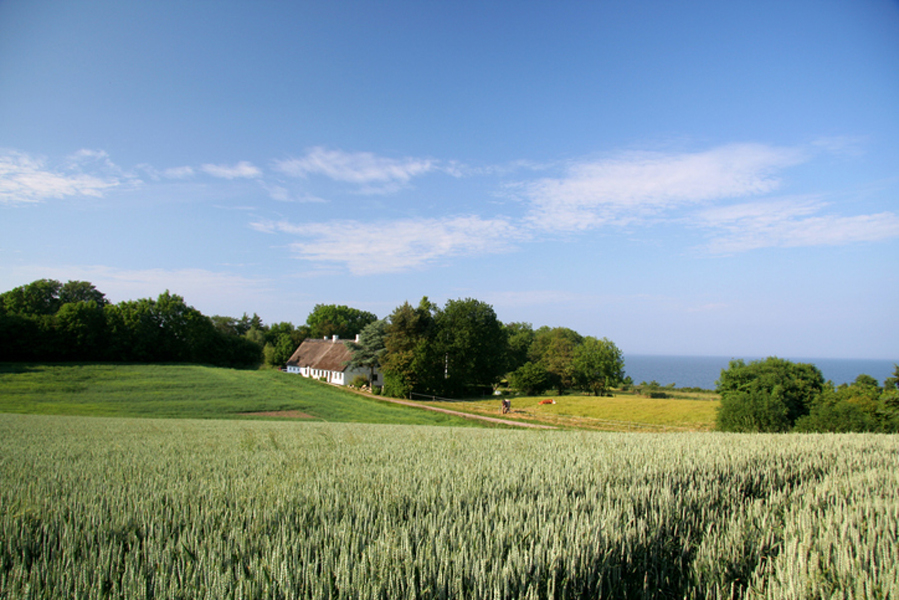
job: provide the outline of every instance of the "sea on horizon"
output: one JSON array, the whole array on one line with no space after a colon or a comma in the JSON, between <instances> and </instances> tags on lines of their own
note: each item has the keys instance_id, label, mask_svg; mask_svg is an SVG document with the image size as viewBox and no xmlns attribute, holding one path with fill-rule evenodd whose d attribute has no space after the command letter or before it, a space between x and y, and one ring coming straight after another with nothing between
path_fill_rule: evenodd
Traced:
<instances>
[{"instance_id":1,"label":"sea on horizon","mask_svg":"<svg viewBox=\"0 0 899 600\"><path fill-rule=\"evenodd\" d=\"M674 382L676 388L693 387L714 390L721 371L727 368L731 360L742 358L748 363L760 357L688 356L658 355L625 355L625 373L636 383L655 381L664 386ZM781 357L794 362L809 363L813 364L821 370L825 380L830 380L836 385L853 382L860 374L870 375L882 384L885 379L892 376L895 366L899 361L876 359L818 359Z\"/></svg>"}]
</instances>

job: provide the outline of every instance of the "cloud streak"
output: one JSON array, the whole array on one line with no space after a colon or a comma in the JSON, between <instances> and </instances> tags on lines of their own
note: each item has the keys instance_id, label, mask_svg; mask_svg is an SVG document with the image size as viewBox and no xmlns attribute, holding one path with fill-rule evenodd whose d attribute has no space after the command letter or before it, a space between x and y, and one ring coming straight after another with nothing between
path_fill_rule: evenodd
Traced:
<instances>
[{"instance_id":1,"label":"cloud streak","mask_svg":"<svg viewBox=\"0 0 899 600\"><path fill-rule=\"evenodd\" d=\"M44 159L31 156L25 152L7 151L0 153L0 203L10 205L42 202L49 199L60 199L68 197L102 197L106 191L122 186L126 181L137 184L138 180L125 178L119 174L102 173L98 174L89 174L82 172L82 165L86 162L101 160L105 171L119 171L108 159L105 153L91 150L81 150L68 158L64 167L60 168L48 167Z\"/></svg>"},{"instance_id":2,"label":"cloud streak","mask_svg":"<svg viewBox=\"0 0 899 600\"><path fill-rule=\"evenodd\" d=\"M706 249L715 254L728 254L775 247L785 248L794 247L828 246L881 241L899 236L899 215L889 212L848 216L824 213L827 207L825 203L813 199L799 198L783 199L745 203L707 209L697 214L697 224L712 230Z\"/></svg>"},{"instance_id":3,"label":"cloud streak","mask_svg":"<svg viewBox=\"0 0 899 600\"><path fill-rule=\"evenodd\" d=\"M467 256L510 251L514 240L522 238L512 223L504 219L484 219L473 215L429 219L412 219L375 223L348 221L295 225L283 221L277 222L258 221L251 226L258 231L269 233L279 232L302 236L305 240L289 244L296 257L318 263L341 263L356 275L391 273L423 267L443 258L454 256Z\"/></svg>"},{"instance_id":4,"label":"cloud streak","mask_svg":"<svg viewBox=\"0 0 899 600\"><path fill-rule=\"evenodd\" d=\"M304 157L274 161L274 170L289 176L306 178L310 175L322 175L335 181L360 185L363 192L378 193L393 191L407 184L412 178L426 174L438 168L434 160L411 158L396 159L379 156L368 152L351 153L338 150L331 150L321 147L315 147L308 150Z\"/></svg>"},{"instance_id":5,"label":"cloud streak","mask_svg":"<svg viewBox=\"0 0 899 600\"><path fill-rule=\"evenodd\" d=\"M629 153L613 158L575 163L569 166L562 177L546 178L517 185L529 206L526 220L536 229L562 231L581 231L605 225L624 225L678 207L717 200L770 193L781 184L775 172L804 161L804 153L796 149L774 147L757 144L735 144L697 153L666 154L658 153Z\"/></svg>"},{"instance_id":6,"label":"cloud streak","mask_svg":"<svg viewBox=\"0 0 899 600\"><path fill-rule=\"evenodd\" d=\"M248 178L256 178L262 175L262 171L248 161L242 161L233 166L225 165L205 164L201 166L201 170L210 175L219 178L227 179Z\"/></svg>"}]
</instances>

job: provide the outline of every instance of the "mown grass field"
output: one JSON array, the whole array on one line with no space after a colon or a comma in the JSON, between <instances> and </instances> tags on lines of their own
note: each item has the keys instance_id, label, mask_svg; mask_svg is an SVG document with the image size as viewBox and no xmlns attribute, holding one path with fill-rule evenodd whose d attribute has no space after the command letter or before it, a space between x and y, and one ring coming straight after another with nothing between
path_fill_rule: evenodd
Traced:
<instances>
[{"instance_id":1,"label":"mown grass field","mask_svg":"<svg viewBox=\"0 0 899 600\"><path fill-rule=\"evenodd\" d=\"M601 397L577 395L522 397L513 397L511 411L502 418L553 425L557 427L606 431L712 431L714 427L719 402L716 394L708 392L676 392L671 392L671 398L654 399L631 393L616 393L610 397ZM500 398L458 401L423 401L426 405L447 407L463 412L488 416L500 416ZM541 400L554 399L557 404L540 404Z\"/></svg>"},{"instance_id":2,"label":"mown grass field","mask_svg":"<svg viewBox=\"0 0 899 600\"><path fill-rule=\"evenodd\" d=\"M288 421L95 418L4 414L0 424L0 598L281 598L560 598L899 598L899 472L896 468L899 437L880 435L745 435L710 433L649 434L572 431L532 431Z\"/></svg>"},{"instance_id":3,"label":"mown grass field","mask_svg":"<svg viewBox=\"0 0 899 600\"><path fill-rule=\"evenodd\" d=\"M305 414L310 418L322 421L467 426L478 426L478 422L433 412L418 410L351 393L323 383L271 370L248 371L190 365L65 364L45 365L0 363L0 413L20 413L94 416L234 419L271 418L250 416L246 413L293 411Z\"/></svg>"}]
</instances>

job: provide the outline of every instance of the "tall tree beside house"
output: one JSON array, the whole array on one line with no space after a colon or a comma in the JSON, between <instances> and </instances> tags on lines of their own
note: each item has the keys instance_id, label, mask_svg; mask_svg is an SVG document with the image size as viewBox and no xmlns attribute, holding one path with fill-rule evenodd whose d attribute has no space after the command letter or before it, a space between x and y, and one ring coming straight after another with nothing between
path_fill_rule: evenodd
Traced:
<instances>
[{"instance_id":1,"label":"tall tree beside house","mask_svg":"<svg viewBox=\"0 0 899 600\"><path fill-rule=\"evenodd\" d=\"M418 306L414 308L407 302L395 309L388 319L384 337L385 352L381 360L381 365L384 376L384 394L395 397L409 397L413 392L424 393L437 393L435 385L443 374L441 363L437 356L433 343L436 307L424 296Z\"/></svg>"},{"instance_id":2,"label":"tall tree beside house","mask_svg":"<svg viewBox=\"0 0 899 600\"><path fill-rule=\"evenodd\" d=\"M335 335L341 338L354 338L356 334L360 333L365 326L377 320L376 314L342 305L324 304L317 304L307 318L306 324L309 329L309 336L314 338L331 337Z\"/></svg>"},{"instance_id":3,"label":"tall tree beside house","mask_svg":"<svg viewBox=\"0 0 899 600\"><path fill-rule=\"evenodd\" d=\"M506 331L490 305L473 299L451 300L441 309L424 297L415 309L407 301L391 314L385 329L385 352L380 364L385 378L385 394L406 397L414 393L428 395L457 397L481 393L491 387L505 371L508 364L508 347Z\"/></svg>"},{"instance_id":4,"label":"tall tree beside house","mask_svg":"<svg viewBox=\"0 0 899 600\"><path fill-rule=\"evenodd\" d=\"M477 395L490 390L506 370L508 362L508 340L506 330L498 319L491 305L469 298L462 300L448 300L443 309L437 311L435 320L436 330L435 350L444 360L444 374L440 394L452 397Z\"/></svg>"},{"instance_id":5,"label":"tall tree beside house","mask_svg":"<svg viewBox=\"0 0 899 600\"><path fill-rule=\"evenodd\" d=\"M359 334L358 341L347 341L346 345L353 353L353 357L348 366L355 369L362 368L369 368L369 383L373 382L375 370L381 368L381 360L386 352L385 340L388 323L388 319L382 319L373 322L366 326Z\"/></svg>"},{"instance_id":6,"label":"tall tree beside house","mask_svg":"<svg viewBox=\"0 0 899 600\"><path fill-rule=\"evenodd\" d=\"M265 340L264 345L264 362L268 365L274 367L283 367L296 349L308 335L308 327L304 325L295 328L291 322L280 322L268 326L264 331Z\"/></svg>"}]
</instances>

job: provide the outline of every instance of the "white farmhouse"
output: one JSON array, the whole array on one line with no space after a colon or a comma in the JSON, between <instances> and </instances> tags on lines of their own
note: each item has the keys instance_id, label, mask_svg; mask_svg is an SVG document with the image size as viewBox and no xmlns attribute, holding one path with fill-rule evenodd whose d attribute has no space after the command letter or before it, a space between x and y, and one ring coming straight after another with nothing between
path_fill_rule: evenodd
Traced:
<instances>
[{"instance_id":1,"label":"white farmhouse","mask_svg":"<svg viewBox=\"0 0 899 600\"><path fill-rule=\"evenodd\" d=\"M307 339L303 341L287 362L287 372L317 379L321 379L336 385L349 385L355 377L360 375L368 379L371 374L368 368L350 368L346 365L352 358L353 353L346 344L346 340L342 340L336 335L331 338L315 339ZM380 374L376 369L370 385L380 385Z\"/></svg>"}]
</instances>

